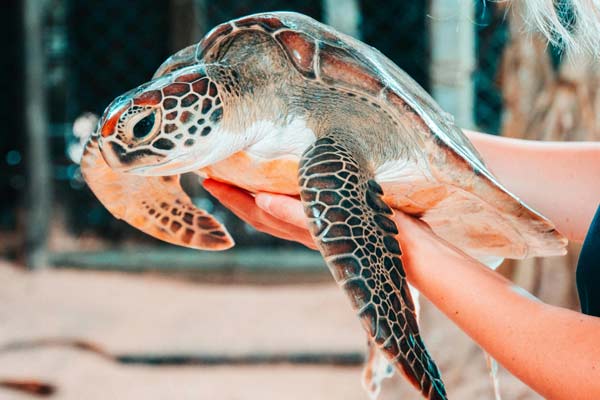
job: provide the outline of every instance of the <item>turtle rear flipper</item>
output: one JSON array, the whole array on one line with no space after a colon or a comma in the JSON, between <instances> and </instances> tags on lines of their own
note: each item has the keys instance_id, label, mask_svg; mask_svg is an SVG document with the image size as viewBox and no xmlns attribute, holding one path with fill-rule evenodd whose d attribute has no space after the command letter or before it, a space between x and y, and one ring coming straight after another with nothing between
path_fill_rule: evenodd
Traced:
<instances>
[{"instance_id":1,"label":"turtle rear flipper","mask_svg":"<svg viewBox=\"0 0 600 400\"><path fill-rule=\"evenodd\" d=\"M532 209L503 186L486 167L483 161L464 156L445 145L430 153L430 163L431 173L440 181L452 188L449 195L435 207L425 212L422 217L436 233L472 256L478 257L491 255L515 259L534 257L560 256L566 254L567 239L555 227L553 223ZM448 165L455 166L451 170Z\"/></svg>"},{"instance_id":2,"label":"turtle rear flipper","mask_svg":"<svg viewBox=\"0 0 600 400\"><path fill-rule=\"evenodd\" d=\"M394 370L393 366L390 362L375 346L371 340L368 340L368 355L363 370L362 381L363 387L367 392L372 400L376 400L378 397L382 387L382 381L387 378L393 376Z\"/></svg>"},{"instance_id":3,"label":"turtle rear flipper","mask_svg":"<svg viewBox=\"0 0 600 400\"><path fill-rule=\"evenodd\" d=\"M383 190L373 179L373 173L366 170L369 164L361 152L360 147L349 135L339 138L335 134L318 140L306 150L300 162L299 177L302 199L312 235L338 284L346 291L370 338L383 353L427 399L446 399L446 392L437 367L425 347L420 335L413 302L400 256L401 251L395 236L398 232L395 224L389 217L393 212L382 199Z\"/></svg>"},{"instance_id":4,"label":"turtle rear flipper","mask_svg":"<svg viewBox=\"0 0 600 400\"><path fill-rule=\"evenodd\" d=\"M111 169L106 163L100 152L97 136L93 135L87 142L81 163L81 170L85 180L98 198L116 218L122 219L138 229L161 240L177 245L204 250L223 250L232 247L234 243L226 228L211 215L195 206L183 190L179 182L180 176L143 176L124 173Z\"/></svg>"}]
</instances>

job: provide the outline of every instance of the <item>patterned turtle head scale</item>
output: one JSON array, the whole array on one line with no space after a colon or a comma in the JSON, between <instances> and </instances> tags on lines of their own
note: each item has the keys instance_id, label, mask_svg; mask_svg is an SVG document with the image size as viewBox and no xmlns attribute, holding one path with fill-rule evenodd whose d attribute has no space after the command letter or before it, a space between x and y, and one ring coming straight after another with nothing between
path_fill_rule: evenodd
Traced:
<instances>
[{"instance_id":1,"label":"patterned turtle head scale","mask_svg":"<svg viewBox=\"0 0 600 400\"><path fill-rule=\"evenodd\" d=\"M151 175L164 174L166 170L173 174L182 164L188 165L195 152L204 145L208 138L218 127L223 115L223 106L217 84L208 77L202 66L195 65L176 69L156 78L150 82L132 90L117 98L108 106L100 122L99 131L100 135L99 142L103 157L111 168L138 174Z\"/></svg>"}]
</instances>

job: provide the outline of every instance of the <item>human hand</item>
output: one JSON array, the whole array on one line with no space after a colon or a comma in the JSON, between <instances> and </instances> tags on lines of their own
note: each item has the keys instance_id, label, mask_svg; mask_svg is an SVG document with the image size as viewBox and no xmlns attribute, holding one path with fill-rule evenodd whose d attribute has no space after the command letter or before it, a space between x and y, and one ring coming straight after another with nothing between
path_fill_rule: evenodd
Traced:
<instances>
[{"instance_id":1,"label":"human hand","mask_svg":"<svg viewBox=\"0 0 600 400\"><path fill-rule=\"evenodd\" d=\"M204 188L237 216L259 231L287 240L298 242L309 248L316 250L317 248L308 230L307 221L302 205L299 200L289 196L264 193L259 193L255 196L237 187L210 179L204 179L203 184Z\"/></svg>"},{"instance_id":2,"label":"human hand","mask_svg":"<svg viewBox=\"0 0 600 400\"><path fill-rule=\"evenodd\" d=\"M204 188L241 219L260 231L283 239L298 242L311 249L317 248L308 230L307 220L300 200L285 195L266 193L259 193L254 196L239 188L207 178L203 183ZM395 211L393 218L400 233L397 238L403 250L410 247L412 253L416 253L415 247L423 246L428 242L440 240L430 229L426 224L399 211ZM404 251L403 258L405 262L409 255Z\"/></svg>"}]
</instances>

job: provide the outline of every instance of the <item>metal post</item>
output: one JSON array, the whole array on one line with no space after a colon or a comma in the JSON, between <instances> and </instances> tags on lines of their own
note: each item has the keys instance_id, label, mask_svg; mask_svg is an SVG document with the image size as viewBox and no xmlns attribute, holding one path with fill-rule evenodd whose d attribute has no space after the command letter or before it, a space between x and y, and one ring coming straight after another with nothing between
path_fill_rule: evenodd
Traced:
<instances>
[{"instance_id":1,"label":"metal post","mask_svg":"<svg viewBox=\"0 0 600 400\"><path fill-rule=\"evenodd\" d=\"M26 263L29 268L39 268L47 265L47 239L51 207L51 188L49 150L49 143L48 139L45 80L45 58L42 33L43 27L43 11L47 2L36 0L24 0L23 4L24 34L25 110L25 126L28 139L27 148L27 189L26 248Z\"/></svg>"},{"instance_id":2,"label":"metal post","mask_svg":"<svg viewBox=\"0 0 600 400\"><path fill-rule=\"evenodd\" d=\"M198 42L207 31L207 25L205 16L206 12L205 0L173 0L170 2L171 16L170 15L172 28L171 35L171 51L175 52L185 47Z\"/></svg>"},{"instance_id":3,"label":"metal post","mask_svg":"<svg viewBox=\"0 0 600 400\"><path fill-rule=\"evenodd\" d=\"M198 42L209 29L206 16L206 0L172 0L170 4L171 10L171 51L174 53L188 46ZM184 174L182 177L182 184L188 194L194 201L206 197L206 193L198 183L198 176L194 174Z\"/></svg>"},{"instance_id":4,"label":"metal post","mask_svg":"<svg viewBox=\"0 0 600 400\"><path fill-rule=\"evenodd\" d=\"M326 0L322 2L323 8L324 22L334 27L340 31L356 38L360 39L360 21L361 17L359 4L358 0Z\"/></svg>"},{"instance_id":5,"label":"metal post","mask_svg":"<svg viewBox=\"0 0 600 400\"><path fill-rule=\"evenodd\" d=\"M431 87L432 95L444 110L454 115L457 125L463 128L474 128L473 115L473 88L471 76L475 66L475 31L474 16L475 2L462 0L432 0L430 7L430 17L429 22L431 38Z\"/></svg>"}]
</instances>

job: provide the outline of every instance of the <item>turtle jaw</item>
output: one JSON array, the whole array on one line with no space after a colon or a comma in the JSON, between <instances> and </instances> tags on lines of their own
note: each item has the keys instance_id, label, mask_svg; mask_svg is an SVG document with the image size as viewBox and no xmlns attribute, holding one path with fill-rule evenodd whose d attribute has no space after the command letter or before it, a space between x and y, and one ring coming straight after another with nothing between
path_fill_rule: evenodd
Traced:
<instances>
[{"instance_id":1,"label":"turtle jaw","mask_svg":"<svg viewBox=\"0 0 600 400\"><path fill-rule=\"evenodd\" d=\"M196 166L197 162L195 163L192 162L193 158L188 154L181 154L168 160L156 164L139 166L126 169L124 172L132 174L150 176L162 176L182 174L182 173L191 172L200 168Z\"/></svg>"},{"instance_id":2,"label":"turtle jaw","mask_svg":"<svg viewBox=\"0 0 600 400\"><path fill-rule=\"evenodd\" d=\"M192 158L189 154L185 153L176 154L169 158L168 155L156 153L147 146L134 150L127 151L118 141L104 138L100 138L100 151L105 161L112 170L123 173L139 175L154 176L162 176L175 174L179 171L187 172L192 169L189 168Z\"/></svg>"},{"instance_id":3,"label":"turtle jaw","mask_svg":"<svg viewBox=\"0 0 600 400\"><path fill-rule=\"evenodd\" d=\"M104 138L100 138L100 149L102 156L109 167L115 171L122 172L128 172L135 169L164 163L165 156L155 152L146 146L132 151L128 151L120 144L114 140L107 140Z\"/></svg>"}]
</instances>

